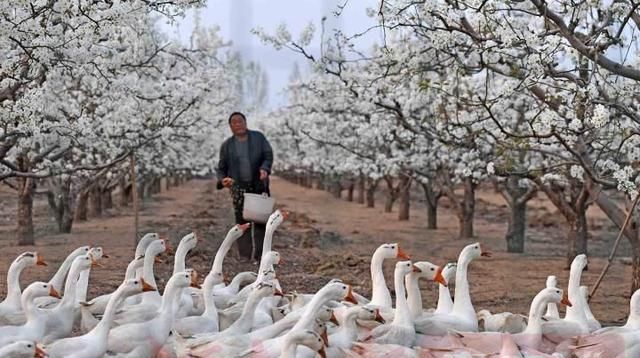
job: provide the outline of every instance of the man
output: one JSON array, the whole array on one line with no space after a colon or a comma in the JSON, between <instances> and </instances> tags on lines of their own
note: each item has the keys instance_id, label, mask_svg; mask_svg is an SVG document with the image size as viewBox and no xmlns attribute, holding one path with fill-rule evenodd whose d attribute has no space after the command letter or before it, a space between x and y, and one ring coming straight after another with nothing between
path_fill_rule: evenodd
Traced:
<instances>
[{"instance_id":1,"label":"man","mask_svg":"<svg viewBox=\"0 0 640 358\"><path fill-rule=\"evenodd\" d=\"M233 135L224 141L220 149L220 156L216 171L218 179L217 189L227 188L231 189L236 224L246 223L243 216L244 193L269 193L269 179L273 158L273 152L270 144L261 132L247 129L246 117L243 113L235 112L230 115L228 122ZM265 224L255 224L254 230L255 246L255 259L260 259L262 255L262 248L265 228ZM250 259L252 248L251 232L248 230L237 242L240 255Z\"/></svg>"}]
</instances>

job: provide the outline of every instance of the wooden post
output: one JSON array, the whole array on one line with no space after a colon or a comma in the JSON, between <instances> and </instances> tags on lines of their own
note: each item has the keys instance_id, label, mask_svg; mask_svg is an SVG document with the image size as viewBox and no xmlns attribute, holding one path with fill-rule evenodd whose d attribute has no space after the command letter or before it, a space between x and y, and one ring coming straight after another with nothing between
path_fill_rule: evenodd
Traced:
<instances>
[{"instance_id":1,"label":"wooden post","mask_svg":"<svg viewBox=\"0 0 640 358\"><path fill-rule=\"evenodd\" d=\"M133 152L130 155L130 167L131 185L133 205L134 215L134 223L135 231L134 244L136 245L138 244L139 230L139 211L138 202L139 200L137 192L136 175L136 167L135 156Z\"/></svg>"}]
</instances>

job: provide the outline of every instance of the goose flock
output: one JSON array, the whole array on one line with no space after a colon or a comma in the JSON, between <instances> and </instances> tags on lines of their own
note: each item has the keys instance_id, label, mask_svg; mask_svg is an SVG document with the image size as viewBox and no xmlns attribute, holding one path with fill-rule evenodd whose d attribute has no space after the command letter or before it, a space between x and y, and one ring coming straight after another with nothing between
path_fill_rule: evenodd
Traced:
<instances>
[{"instance_id":1,"label":"goose flock","mask_svg":"<svg viewBox=\"0 0 640 358\"><path fill-rule=\"evenodd\" d=\"M90 270L107 256L100 247L83 246L71 252L49 282L32 282L22 292L19 280L20 274L27 267L47 264L37 252L26 252L15 258L8 271L7 297L0 303L0 357L60 357L81 358L104 357L326 357L590 357L640 357L640 290L631 297L629 318L624 326L603 328L590 311L586 297L586 286L580 286L581 274L587 263L586 255L577 255L571 266L567 295L558 287L556 276L549 276L532 302L528 316L506 312L474 311L467 275L471 261L492 255L478 242L463 247L456 262L440 266L424 261L413 262L397 243L386 243L376 249L371 260L372 297L368 298L353 291L352 286L334 278L315 293L283 293L275 270L282 261L279 253L271 250L274 232L287 217L287 212L276 210L270 217L266 227L262 258L257 272L240 272L229 283L223 272L223 261L234 242L248 229L248 224L233 226L226 235L201 286L198 273L185 265L186 254L200 242L196 234L190 233L182 238L175 252L174 270L161 295L157 288L154 272L157 256L171 248L157 233L150 233L141 238L121 284L114 292L87 300ZM438 301L434 308L424 308L419 285L420 278L438 282ZM383 262L395 259L393 299L383 274ZM560 319L557 304L567 305L566 315ZM453 298L447 285L454 282L455 288Z\"/></svg>"}]
</instances>

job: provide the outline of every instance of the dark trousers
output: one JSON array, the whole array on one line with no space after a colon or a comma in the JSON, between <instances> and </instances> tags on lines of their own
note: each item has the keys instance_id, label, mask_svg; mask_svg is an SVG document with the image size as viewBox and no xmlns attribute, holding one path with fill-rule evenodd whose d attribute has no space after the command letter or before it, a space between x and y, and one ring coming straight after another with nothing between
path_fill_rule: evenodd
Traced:
<instances>
[{"instance_id":1,"label":"dark trousers","mask_svg":"<svg viewBox=\"0 0 640 358\"><path fill-rule=\"evenodd\" d=\"M251 258L252 248L252 229L253 231L255 246L254 259L260 260L262 254L262 250L265 232L266 224L254 223L252 228L249 229L236 241L240 256ZM261 194L265 189L264 185L259 182L257 183L234 183L231 189L236 224L242 224L247 222L243 217L244 192Z\"/></svg>"}]
</instances>

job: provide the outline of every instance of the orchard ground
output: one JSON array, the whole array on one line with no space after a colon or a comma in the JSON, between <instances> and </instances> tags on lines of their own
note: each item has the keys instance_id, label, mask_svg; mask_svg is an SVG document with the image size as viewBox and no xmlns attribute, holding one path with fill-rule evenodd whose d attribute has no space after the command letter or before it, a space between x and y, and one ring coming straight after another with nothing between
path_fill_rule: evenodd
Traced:
<instances>
[{"instance_id":1,"label":"orchard ground","mask_svg":"<svg viewBox=\"0 0 640 358\"><path fill-rule=\"evenodd\" d=\"M280 207L293 213L275 234L272 247L281 253L285 263L278 268L278 276L285 291L314 292L332 278L339 278L353 285L357 292L370 296L371 282L369 270L370 258L376 247L385 242L399 242L415 261L425 260L441 265L454 260L465 245L479 240L494 253L493 258L481 258L471 264L469 272L472 299L476 310L487 309L493 312L507 311L527 314L532 297L544 286L547 275L556 275L560 286L566 289L569 271L565 270L565 223L549 202L536 198L529 203L526 254L508 254L504 240L508 214L506 205L500 196L488 188L478 191L475 222L476 238L472 240L457 239L457 219L445 198L440 201L437 230L426 230L426 208L421 204L419 192L412 193L411 221L398 222L396 212L382 213L383 197L377 198L376 208L366 208L360 204L334 198L329 192L304 188L275 177L272 181L272 190ZM28 268L21 276L22 287L34 280L48 280L69 252L81 245L100 245L110 257L102 261L105 267L92 269L88 298L114 290L123 278L125 269L134 252L134 232L131 206L106 211L103 217L75 223L72 234L56 234L55 222L50 217L45 197L37 197L34 207L34 219L36 230L36 246L16 246L13 234L15 227L15 193L5 187L0 189L0 275L0 297L4 297L6 289L5 275L10 264L20 252L35 250L44 256L50 266ZM168 235L174 248L182 236L197 229L205 239L187 256L187 264L206 276L216 251L233 221L228 191L216 191L212 180L192 180L179 187L174 187L145 201L140 215L141 233L153 231ZM591 303L593 313L604 325L620 324L627 318L629 304L631 269L627 262L628 245L624 241L620 253ZM582 275L582 285L593 285L602 268L617 233L616 229L596 207L590 207L588 214L590 228L589 253L589 270ZM234 248L224 262L225 272L231 277L238 272L258 269L255 264L238 258ZM162 288L172 271L173 257L162 255L163 263L156 265L157 282ZM425 307L434 307L438 292L433 283L421 282ZM387 283L393 294L392 273L394 264L388 260L385 264Z\"/></svg>"}]
</instances>

